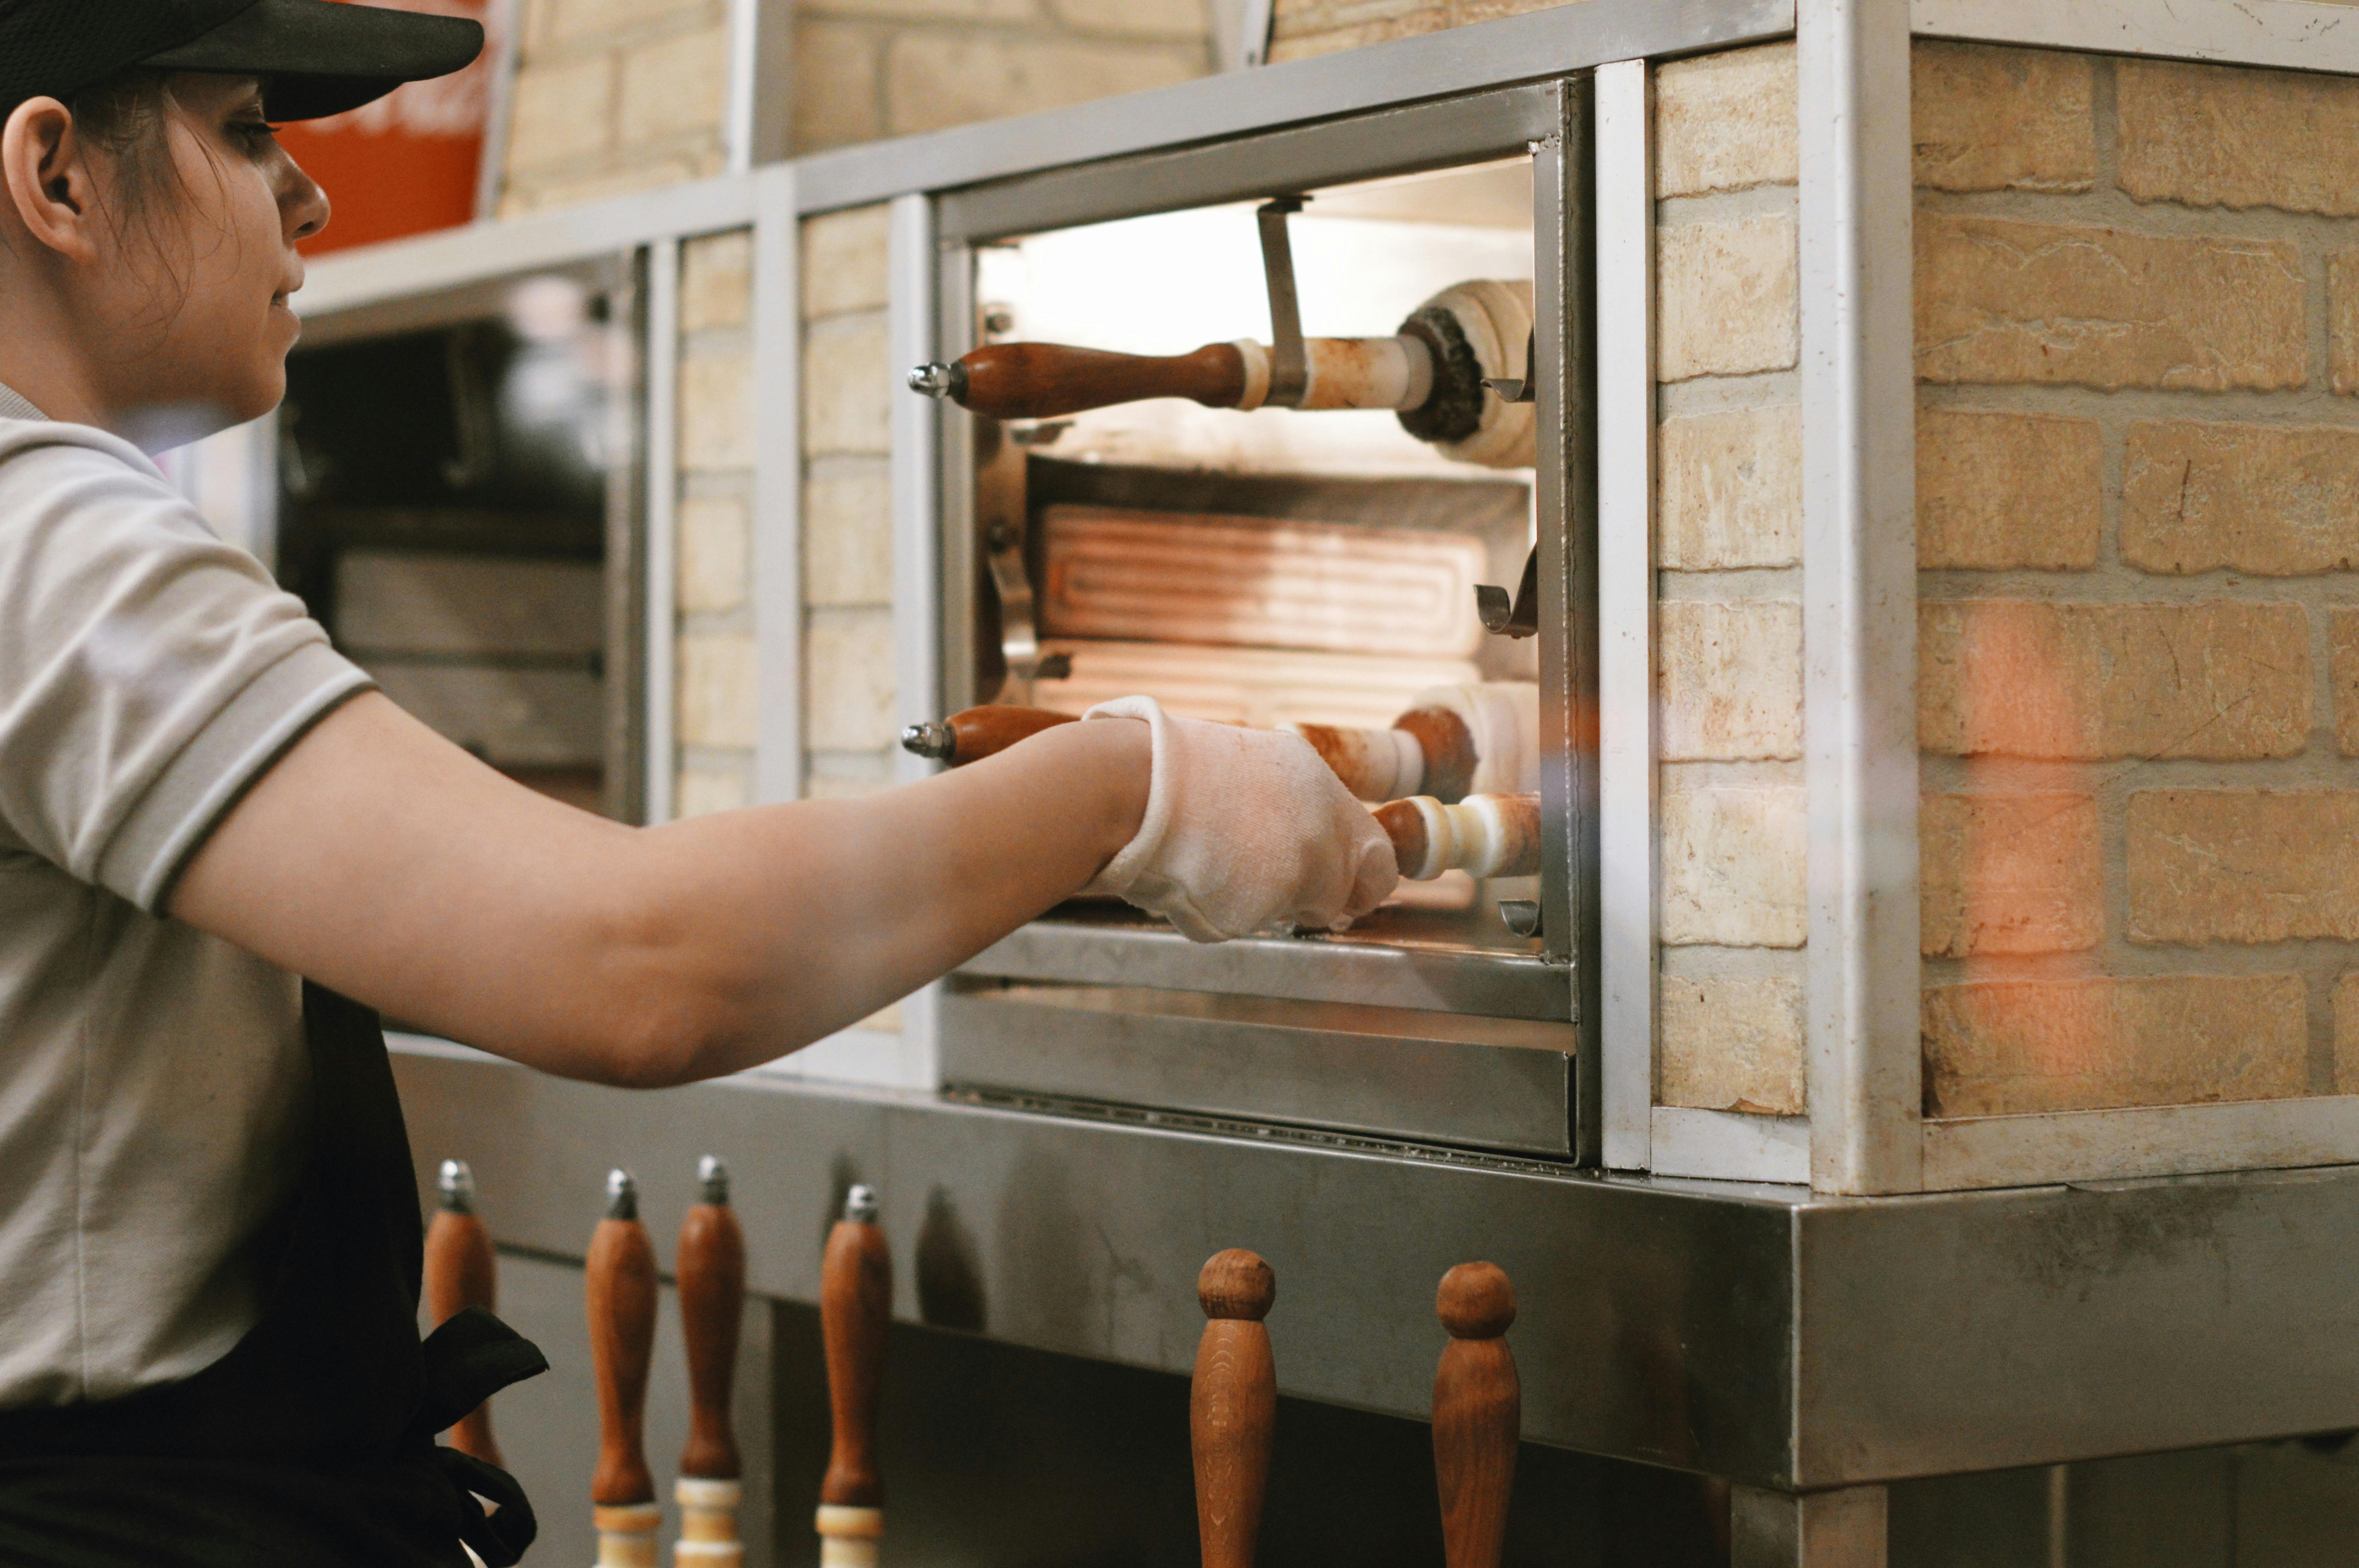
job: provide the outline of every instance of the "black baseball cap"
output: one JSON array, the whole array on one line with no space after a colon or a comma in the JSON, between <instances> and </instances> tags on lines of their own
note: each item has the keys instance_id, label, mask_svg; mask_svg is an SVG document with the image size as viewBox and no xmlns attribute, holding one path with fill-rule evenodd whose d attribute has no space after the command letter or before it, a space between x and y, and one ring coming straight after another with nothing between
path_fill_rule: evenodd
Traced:
<instances>
[{"instance_id":1,"label":"black baseball cap","mask_svg":"<svg viewBox=\"0 0 2359 1568\"><path fill-rule=\"evenodd\" d=\"M256 76L264 81L265 114L275 122L308 120L360 107L408 81L441 76L466 67L482 51L484 29L473 20L333 0L0 0L0 118L28 99L43 95L64 99L133 67Z\"/></svg>"}]
</instances>

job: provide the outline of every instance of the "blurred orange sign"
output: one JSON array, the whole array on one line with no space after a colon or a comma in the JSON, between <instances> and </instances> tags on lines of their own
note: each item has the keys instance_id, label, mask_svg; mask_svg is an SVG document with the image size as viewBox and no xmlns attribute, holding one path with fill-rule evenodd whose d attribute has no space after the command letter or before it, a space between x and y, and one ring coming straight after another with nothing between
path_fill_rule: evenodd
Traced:
<instances>
[{"instance_id":1,"label":"blurred orange sign","mask_svg":"<svg viewBox=\"0 0 2359 1568\"><path fill-rule=\"evenodd\" d=\"M296 161L319 181L333 205L331 223L320 235L299 247L309 255L464 224L473 220L499 43L493 31L504 8L486 0L369 0L404 10L464 17L485 24L487 45L473 65L447 78L407 84L384 99L341 115L283 126L279 139Z\"/></svg>"}]
</instances>

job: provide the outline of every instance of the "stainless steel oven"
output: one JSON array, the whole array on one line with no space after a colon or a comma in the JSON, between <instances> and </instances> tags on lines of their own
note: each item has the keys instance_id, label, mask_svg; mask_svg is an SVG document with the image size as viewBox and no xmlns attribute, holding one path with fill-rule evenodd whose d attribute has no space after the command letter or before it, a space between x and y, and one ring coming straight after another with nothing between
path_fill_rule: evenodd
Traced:
<instances>
[{"instance_id":1,"label":"stainless steel oven","mask_svg":"<svg viewBox=\"0 0 2359 1568\"><path fill-rule=\"evenodd\" d=\"M1521 373L1476 395L1484 425L1513 438L1455 441L1385 409L1212 408L1169 397L1043 419L994 421L943 404L938 445L944 703L1022 702L1071 711L1126 691L1146 691L1177 713L1244 722L1383 727L1433 690L1508 691L1531 705L1526 780L1541 796L1543 856L1538 877L1419 881L1349 933L1273 935L1202 947L1122 904L1072 902L989 950L954 977L940 1011L941 1076L951 1089L1321 1128L1367 1136L1593 1160L1595 933L1593 498L1589 351L1589 80L1577 76L971 187L935 198L940 348L946 360L1002 340L1169 355L1210 340L1383 334L1457 288L1527 301L1528 335L1504 349Z\"/></svg>"}]
</instances>

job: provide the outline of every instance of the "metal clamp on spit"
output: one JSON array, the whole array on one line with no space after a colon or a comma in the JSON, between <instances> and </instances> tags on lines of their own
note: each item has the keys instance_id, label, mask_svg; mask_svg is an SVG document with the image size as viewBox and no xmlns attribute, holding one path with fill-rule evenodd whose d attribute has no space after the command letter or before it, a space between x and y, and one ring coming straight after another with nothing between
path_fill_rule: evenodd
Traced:
<instances>
[{"instance_id":1,"label":"metal clamp on spit","mask_svg":"<svg viewBox=\"0 0 2359 1568\"><path fill-rule=\"evenodd\" d=\"M1217 342L1175 357L1139 356L1058 344L1015 342L984 344L956 361L919 366L908 374L911 389L995 419L1050 418L1144 399L1178 396L1214 408L1386 409L1395 411L1404 429L1457 460L1495 468L1528 468L1537 459L1535 406L1529 397L1534 294L1529 281L1474 280L1455 285L1425 302L1388 338L1303 338L1286 219L1308 199L1286 195L1256 210L1271 309L1272 342Z\"/></svg>"}]
</instances>

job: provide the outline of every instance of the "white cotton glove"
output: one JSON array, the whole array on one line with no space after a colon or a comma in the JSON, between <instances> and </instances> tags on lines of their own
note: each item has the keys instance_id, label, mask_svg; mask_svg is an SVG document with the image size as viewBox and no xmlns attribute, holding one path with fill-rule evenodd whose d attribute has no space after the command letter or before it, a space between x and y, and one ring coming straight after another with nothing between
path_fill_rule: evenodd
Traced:
<instances>
[{"instance_id":1,"label":"white cotton glove","mask_svg":"<svg viewBox=\"0 0 2359 1568\"><path fill-rule=\"evenodd\" d=\"M1144 719L1154 736L1150 791L1140 829L1083 892L1115 895L1167 918L1190 939L1209 944L1280 925L1340 930L1388 897L1399 879L1393 847L1365 806L1354 799L1306 741L1292 733L1169 718L1150 697L1132 697L1096 705L1083 718Z\"/></svg>"}]
</instances>

